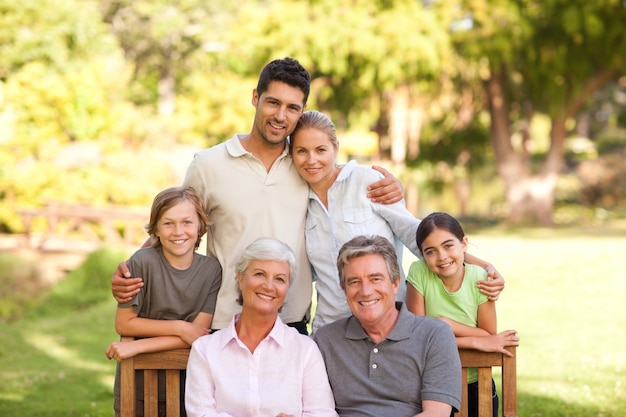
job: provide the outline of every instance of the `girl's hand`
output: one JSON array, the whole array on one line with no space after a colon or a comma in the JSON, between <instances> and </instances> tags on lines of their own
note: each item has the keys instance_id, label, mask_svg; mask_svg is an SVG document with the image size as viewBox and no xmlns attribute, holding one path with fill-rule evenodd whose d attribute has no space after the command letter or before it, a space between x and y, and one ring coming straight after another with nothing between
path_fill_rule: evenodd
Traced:
<instances>
[{"instance_id":1,"label":"girl's hand","mask_svg":"<svg viewBox=\"0 0 626 417\"><path fill-rule=\"evenodd\" d=\"M476 343L476 349L481 351L490 352L500 352L510 357L514 356L504 347L511 346L518 346L520 339L517 335L516 330L507 330L494 335L477 338Z\"/></svg>"}]
</instances>

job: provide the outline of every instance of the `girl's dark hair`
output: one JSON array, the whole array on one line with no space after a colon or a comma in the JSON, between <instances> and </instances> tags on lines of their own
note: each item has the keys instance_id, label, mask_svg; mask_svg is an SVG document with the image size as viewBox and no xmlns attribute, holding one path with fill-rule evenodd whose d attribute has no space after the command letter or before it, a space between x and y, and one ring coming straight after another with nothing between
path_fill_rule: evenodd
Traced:
<instances>
[{"instance_id":1,"label":"girl's dark hair","mask_svg":"<svg viewBox=\"0 0 626 417\"><path fill-rule=\"evenodd\" d=\"M436 229L440 229L445 230L451 233L462 242L465 235L461 225L455 218L444 212L433 212L421 220L421 221L416 232L416 242L419 250L422 251L422 245L425 239Z\"/></svg>"}]
</instances>

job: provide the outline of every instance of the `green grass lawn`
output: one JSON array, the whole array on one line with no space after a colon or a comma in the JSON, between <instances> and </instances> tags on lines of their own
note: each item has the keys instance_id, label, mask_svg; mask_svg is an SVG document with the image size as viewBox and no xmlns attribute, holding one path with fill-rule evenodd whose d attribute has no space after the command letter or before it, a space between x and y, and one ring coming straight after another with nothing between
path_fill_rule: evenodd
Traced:
<instances>
[{"instance_id":1,"label":"green grass lawn","mask_svg":"<svg viewBox=\"0 0 626 417\"><path fill-rule=\"evenodd\" d=\"M469 234L471 252L493 263L506 278L507 286L498 303L499 329L516 328L522 339L518 354L518 390L519 415L525 417L621 417L626 416L626 310L624 303L626 292L626 233L625 229L591 230L534 230L513 231L485 230ZM114 363L108 361L103 352L108 343L117 337L113 329L114 304L107 286L115 263L106 271L92 276L104 296L85 307L69 308L57 302L19 322L0 324L0 417L111 416ZM411 262L410 257L405 257L405 265Z\"/></svg>"}]
</instances>

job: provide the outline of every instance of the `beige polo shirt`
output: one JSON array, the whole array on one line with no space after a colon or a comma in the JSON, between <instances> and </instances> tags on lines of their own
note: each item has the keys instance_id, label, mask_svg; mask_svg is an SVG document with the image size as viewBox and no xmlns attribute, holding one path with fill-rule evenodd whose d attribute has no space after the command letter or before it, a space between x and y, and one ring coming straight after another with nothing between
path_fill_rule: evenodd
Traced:
<instances>
[{"instance_id":1,"label":"beige polo shirt","mask_svg":"<svg viewBox=\"0 0 626 417\"><path fill-rule=\"evenodd\" d=\"M290 246L296 255L297 271L287 295L280 317L284 323L298 322L309 315L312 292L311 269L306 255L304 234L308 200L308 184L299 176L286 147L268 173L261 161L243 148L237 134L225 142L197 153L189 166L184 182L185 186L192 186L203 200L212 223L206 236L207 253L217 257L222 267L223 277L211 328L220 329L227 327L234 314L242 310L236 301L238 296L235 265L245 247L257 238L267 236L277 238Z\"/></svg>"}]
</instances>

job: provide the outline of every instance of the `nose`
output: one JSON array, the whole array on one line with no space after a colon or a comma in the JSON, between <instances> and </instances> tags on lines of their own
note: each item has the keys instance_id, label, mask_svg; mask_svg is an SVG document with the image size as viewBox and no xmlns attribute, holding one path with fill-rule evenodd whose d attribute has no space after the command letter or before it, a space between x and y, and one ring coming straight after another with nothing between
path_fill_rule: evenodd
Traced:
<instances>
[{"instance_id":1,"label":"nose","mask_svg":"<svg viewBox=\"0 0 626 417\"><path fill-rule=\"evenodd\" d=\"M176 223L174 227L174 234L179 235L183 233L183 225L178 223Z\"/></svg>"},{"instance_id":2,"label":"nose","mask_svg":"<svg viewBox=\"0 0 626 417\"><path fill-rule=\"evenodd\" d=\"M369 281L370 280L364 280L361 282L360 291L361 295L367 296L368 295L372 293L372 287Z\"/></svg>"},{"instance_id":3,"label":"nose","mask_svg":"<svg viewBox=\"0 0 626 417\"><path fill-rule=\"evenodd\" d=\"M282 121L286 120L286 107L282 106L278 108L278 110L275 117L278 121Z\"/></svg>"},{"instance_id":4,"label":"nose","mask_svg":"<svg viewBox=\"0 0 626 417\"><path fill-rule=\"evenodd\" d=\"M272 290L274 287L274 278L270 276L268 276L265 281L265 286L268 290Z\"/></svg>"}]
</instances>

